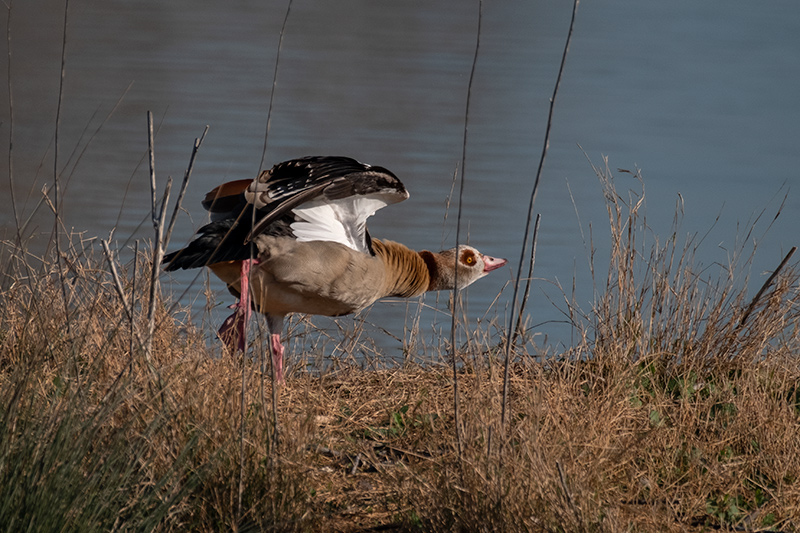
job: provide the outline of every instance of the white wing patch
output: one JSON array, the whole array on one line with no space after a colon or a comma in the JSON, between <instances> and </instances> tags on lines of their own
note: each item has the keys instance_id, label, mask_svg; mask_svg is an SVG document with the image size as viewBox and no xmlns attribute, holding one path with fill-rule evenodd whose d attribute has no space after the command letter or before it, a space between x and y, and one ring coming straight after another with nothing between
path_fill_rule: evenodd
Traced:
<instances>
[{"instance_id":1,"label":"white wing patch","mask_svg":"<svg viewBox=\"0 0 800 533\"><path fill-rule=\"evenodd\" d=\"M368 195L353 196L337 200L316 200L305 203L292 210L301 221L292 223L291 227L297 240L302 242L317 241L328 241L337 242L357 251L369 254L365 238L366 219L378 210L385 206L398 201L396 197L383 193L376 193Z\"/></svg>"}]
</instances>

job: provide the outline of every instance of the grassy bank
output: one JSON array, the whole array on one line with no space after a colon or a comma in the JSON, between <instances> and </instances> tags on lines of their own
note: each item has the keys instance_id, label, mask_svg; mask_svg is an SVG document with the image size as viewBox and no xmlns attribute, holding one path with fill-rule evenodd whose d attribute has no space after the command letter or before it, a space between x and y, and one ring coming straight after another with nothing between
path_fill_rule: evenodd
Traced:
<instances>
[{"instance_id":1,"label":"grassy bank","mask_svg":"<svg viewBox=\"0 0 800 533\"><path fill-rule=\"evenodd\" d=\"M643 198L617 194L607 170L600 171L610 215L611 254L602 270L594 261L598 293L591 311L572 310L579 343L540 362L530 345L515 347L510 373L507 423L501 422L504 338L487 333L487 344L462 346L459 380L460 445L456 438L453 379L449 366L411 364L370 371L344 367L318 377L296 367L275 395L258 355L247 360L212 357L200 332L169 301L155 300L152 349L148 351L149 269L146 256L120 270L124 304L100 246L75 236L64 248L65 261L33 259L18 246L7 244L0 314L0 525L4 530L59 531L117 530L197 531L676 531L722 529L794 531L800 528L800 352L797 267L785 264L757 297L740 276L747 271L748 253L728 266L698 271L693 261L694 243L674 233L662 242L652 236L642 217Z\"/></svg>"}]
</instances>

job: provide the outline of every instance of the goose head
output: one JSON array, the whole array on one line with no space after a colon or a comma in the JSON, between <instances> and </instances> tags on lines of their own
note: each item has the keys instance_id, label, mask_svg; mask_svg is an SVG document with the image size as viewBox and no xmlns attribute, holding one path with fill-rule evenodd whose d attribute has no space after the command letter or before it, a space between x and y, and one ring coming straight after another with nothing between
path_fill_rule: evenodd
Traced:
<instances>
[{"instance_id":1,"label":"goose head","mask_svg":"<svg viewBox=\"0 0 800 533\"><path fill-rule=\"evenodd\" d=\"M507 263L506 259L493 257L483 254L473 247L466 245L461 245L456 248L443 251L437 254L431 254L433 265L428 261L431 274L431 282L429 290L451 290L455 287L457 271L458 288L461 289L468 286L477 280L485 276L490 272L503 266Z\"/></svg>"}]
</instances>

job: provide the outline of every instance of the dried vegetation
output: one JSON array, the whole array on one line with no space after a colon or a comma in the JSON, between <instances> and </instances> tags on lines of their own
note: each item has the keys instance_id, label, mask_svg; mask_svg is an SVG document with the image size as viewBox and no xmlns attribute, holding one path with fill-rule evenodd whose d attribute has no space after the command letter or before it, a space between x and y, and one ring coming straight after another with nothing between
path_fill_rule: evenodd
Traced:
<instances>
[{"instance_id":1,"label":"dried vegetation","mask_svg":"<svg viewBox=\"0 0 800 533\"><path fill-rule=\"evenodd\" d=\"M506 423L501 422L504 338L489 333L463 347L459 386L461 448L455 438L453 375L447 364L407 364L371 371L352 366L317 375L295 368L273 402L271 383L258 355L245 360L212 356L200 332L166 301L155 300L155 329L149 361L141 339L147 334L148 293L147 258L140 254L137 269L119 267L128 310L123 305L106 260L93 242L74 237L65 247L66 261L34 260L19 246L7 244L0 313L0 522L3 530L312 531L662 531L745 530L796 531L800 526L800 360L797 267L785 263L756 298L747 288L748 253L724 266L697 272L692 238L683 245L677 231L662 243L649 232L642 215L643 195L618 196L607 169L597 169L604 187L611 223L611 257L592 311L571 310L580 341L570 350L538 360L530 343L514 347Z\"/></svg>"}]
</instances>

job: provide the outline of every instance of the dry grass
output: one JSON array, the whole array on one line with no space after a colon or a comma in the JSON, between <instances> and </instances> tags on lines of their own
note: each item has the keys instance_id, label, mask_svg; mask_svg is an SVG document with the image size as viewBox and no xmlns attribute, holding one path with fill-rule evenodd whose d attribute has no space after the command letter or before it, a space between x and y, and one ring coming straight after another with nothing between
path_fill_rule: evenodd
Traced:
<instances>
[{"instance_id":1,"label":"dry grass","mask_svg":"<svg viewBox=\"0 0 800 533\"><path fill-rule=\"evenodd\" d=\"M278 395L278 439L275 443L271 387L259 361L212 357L195 327L177 318L185 315L158 301L152 362L146 363L138 337L146 333L146 275L133 280L131 265L122 276L134 319L129 320L96 244L74 236L68 246L63 279L54 260L36 260L8 244L0 320L0 520L3 530L474 531L676 531L720 529L795 531L800 528L800 353L797 268L785 266L752 307L743 279L749 258L716 271L695 272L692 243L679 246L677 236L645 247L647 232L638 195L628 201L616 194L607 169L598 169L609 208L613 244L608 271L591 312L572 309L581 343L540 363L526 352L518 352L510 373L509 422L502 427L502 335L490 333L465 348L459 379L463 448L460 458L455 441L452 374L448 364L406 365L369 371L345 366L318 377L296 369ZM137 272L146 272L147 257L140 257Z\"/></svg>"}]
</instances>

